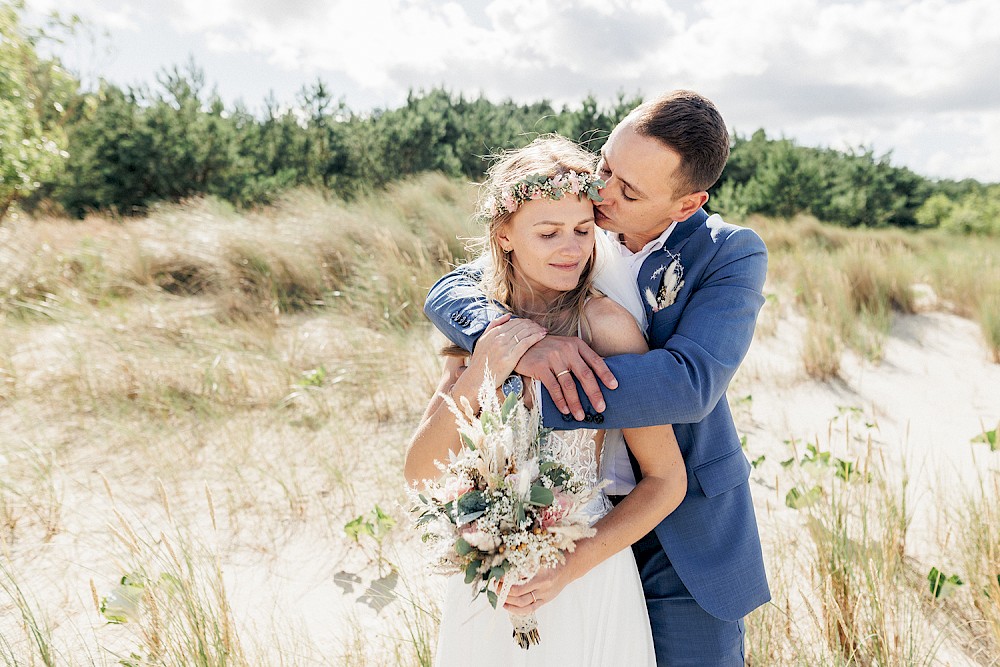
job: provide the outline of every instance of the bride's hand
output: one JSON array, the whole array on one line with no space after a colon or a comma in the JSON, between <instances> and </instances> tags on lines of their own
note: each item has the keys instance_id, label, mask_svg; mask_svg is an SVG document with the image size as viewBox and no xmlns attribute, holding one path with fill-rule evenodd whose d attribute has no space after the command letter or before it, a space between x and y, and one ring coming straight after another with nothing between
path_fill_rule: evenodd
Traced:
<instances>
[{"instance_id":1,"label":"bride's hand","mask_svg":"<svg viewBox=\"0 0 1000 667\"><path fill-rule=\"evenodd\" d=\"M506 379L526 351L545 337L546 331L539 325L529 319L513 318L508 313L491 322L479 339L469 363L469 368L477 371L476 375L482 377L488 371L493 377L497 387Z\"/></svg>"},{"instance_id":2,"label":"bride's hand","mask_svg":"<svg viewBox=\"0 0 1000 667\"><path fill-rule=\"evenodd\" d=\"M565 563L552 568L543 568L530 580L523 584L512 586L504 606L505 610L513 614L526 615L534 612L542 605L552 601L567 585L578 577L571 564L572 554L566 554L567 559Z\"/></svg>"}]
</instances>

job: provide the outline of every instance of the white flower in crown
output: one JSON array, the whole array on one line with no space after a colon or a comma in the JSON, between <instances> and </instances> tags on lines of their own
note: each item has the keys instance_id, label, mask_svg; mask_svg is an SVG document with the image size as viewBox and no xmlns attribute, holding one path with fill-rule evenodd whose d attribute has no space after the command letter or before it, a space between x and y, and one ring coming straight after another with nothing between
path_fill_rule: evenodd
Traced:
<instances>
[{"instance_id":1,"label":"white flower in crown","mask_svg":"<svg viewBox=\"0 0 1000 667\"><path fill-rule=\"evenodd\" d=\"M651 288L646 288L644 295L646 301L654 314L674 303L679 292L684 284L683 276L684 269L680 262L680 257L668 253L672 261L656 270L652 276L653 281L660 279L660 285L655 295Z\"/></svg>"}]
</instances>

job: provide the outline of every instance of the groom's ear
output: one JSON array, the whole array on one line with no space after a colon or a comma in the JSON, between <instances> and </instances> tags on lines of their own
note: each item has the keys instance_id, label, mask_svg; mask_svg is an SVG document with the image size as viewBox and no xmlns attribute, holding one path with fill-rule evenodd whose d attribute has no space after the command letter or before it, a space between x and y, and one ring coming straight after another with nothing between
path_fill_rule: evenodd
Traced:
<instances>
[{"instance_id":1,"label":"groom's ear","mask_svg":"<svg viewBox=\"0 0 1000 667\"><path fill-rule=\"evenodd\" d=\"M673 217L675 221L682 222L686 220L701 208L708 200L709 196L707 191L698 191L685 196L677 202L677 211Z\"/></svg>"}]
</instances>

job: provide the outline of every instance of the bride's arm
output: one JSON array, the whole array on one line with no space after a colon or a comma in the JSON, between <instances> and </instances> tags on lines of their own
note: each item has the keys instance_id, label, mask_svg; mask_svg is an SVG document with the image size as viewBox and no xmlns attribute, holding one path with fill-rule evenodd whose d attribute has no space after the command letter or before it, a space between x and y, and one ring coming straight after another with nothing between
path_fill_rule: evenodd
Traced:
<instances>
[{"instance_id":1,"label":"bride's arm","mask_svg":"<svg viewBox=\"0 0 1000 667\"><path fill-rule=\"evenodd\" d=\"M639 464L642 475L634 490L595 525L596 536L578 542L575 551L566 555L566 563L561 567L543 570L530 582L512 588L507 605L513 612L526 613L551 600L569 583L619 551L628 547L649 532L679 505L685 496L688 475L671 425L662 425L622 430L629 448ZM587 320L592 323L593 347L602 355L633 353L641 353L646 350L646 343L633 318L621 306L606 298L588 306Z\"/></svg>"},{"instance_id":2,"label":"bride's arm","mask_svg":"<svg viewBox=\"0 0 1000 667\"><path fill-rule=\"evenodd\" d=\"M407 448L404 464L404 475L408 483L415 486L426 480L438 478L441 474L434 461L447 461L449 451L458 451L462 445L458 435L454 416L440 394L449 394L461 407L461 398L467 399L474 410L478 411L478 392L488 372L492 376L497 386L506 378L525 351L544 336L530 320L512 319L508 314L492 322L483 334L466 368L460 359L452 357L446 361L443 377L420 423Z\"/></svg>"}]
</instances>

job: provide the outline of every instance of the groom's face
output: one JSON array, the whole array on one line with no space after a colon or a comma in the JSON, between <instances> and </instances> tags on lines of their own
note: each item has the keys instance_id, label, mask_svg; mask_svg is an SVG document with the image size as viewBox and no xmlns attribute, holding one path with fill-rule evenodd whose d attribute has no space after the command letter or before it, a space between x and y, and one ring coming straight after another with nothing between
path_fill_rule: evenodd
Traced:
<instances>
[{"instance_id":1,"label":"groom's face","mask_svg":"<svg viewBox=\"0 0 1000 667\"><path fill-rule=\"evenodd\" d=\"M705 193L676 193L674 185L683 182L679 175L682 160L678 153L654 138L641 135L635 131L632 120L626 118L611 134L603 149L598 168L598 175L607 182L601 193L603 201L596 204L596 222L601 228L646 242L658 236L675 220L683 221L696 211L707 198Z\"/></svg>"}]
</instances>

